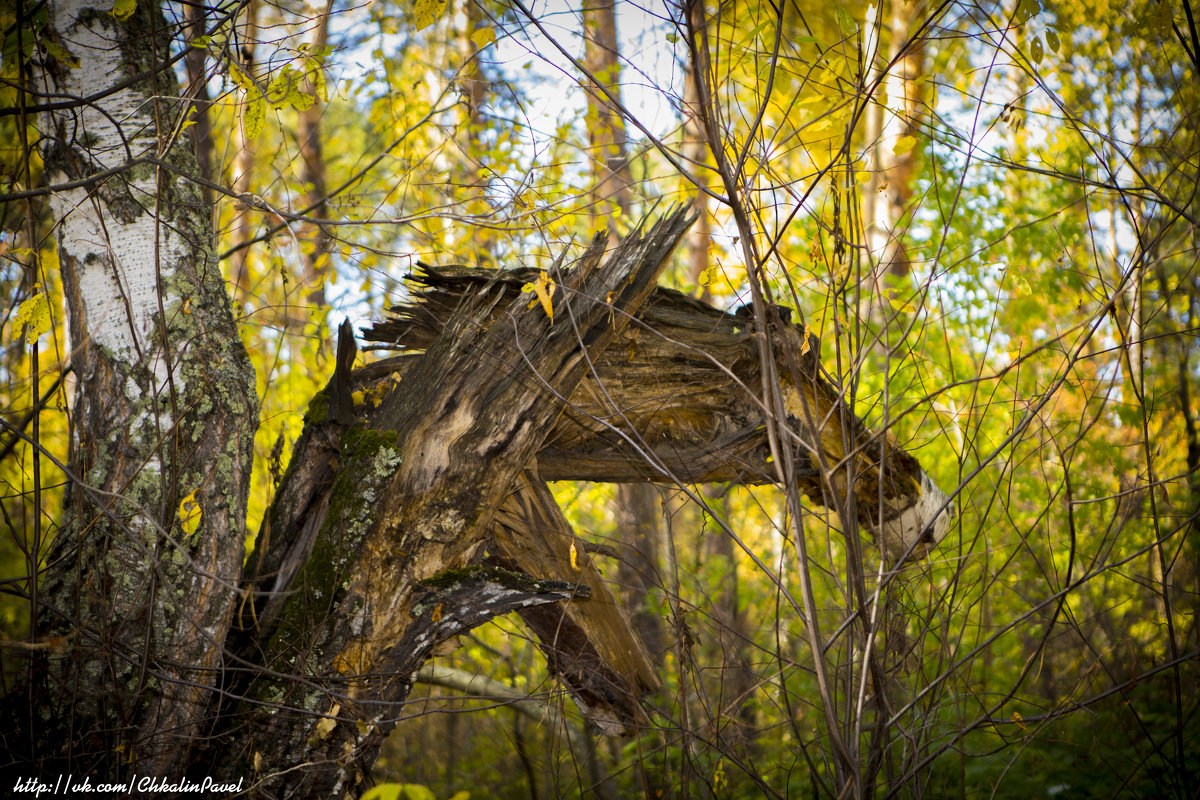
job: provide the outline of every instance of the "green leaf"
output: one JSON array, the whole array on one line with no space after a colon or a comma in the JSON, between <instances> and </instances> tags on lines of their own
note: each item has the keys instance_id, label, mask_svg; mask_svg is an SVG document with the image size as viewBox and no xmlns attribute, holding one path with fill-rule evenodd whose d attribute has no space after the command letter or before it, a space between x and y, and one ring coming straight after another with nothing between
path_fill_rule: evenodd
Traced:
<instances>
[{"instance_id":1,"label":"green leaf","mask_svg":"<svg viewBox=\"0 0 1200 800\"><path fill-rule=\"evenodd\" d=\"M447 4L445 0L415 0L414 8L415 22L416 29L421 30L433 24L444 12Z\"/></svg>"},{"instance_id":2,"label":"green leaf","mask_svg":"<svg viewBox=\"0 0 1200 800\"><path fill-rule=\"evenodd\" d=\"M1048 29L1045 34L1046 39L1046 43L1052 53L1058 53L1060 49L1060 41L1056 32L1052 29Z\"/></svg>"},{"instance_id":3,"label":"green leaf","mask_svg":"<svg viewBox=\"0 0 1200 800\"><path fill-rule=\"evenodd\" d=\"M843 32L844 33L852 32L857 30L857 25L849 14L839 5L835 9L837 21Z\"/></svg>"},{"instance_id":4,"label":"green leaf","mask_svg":"<svg viewBox=\"0 0 1200 800\"><path fill-rule=\"evenodd\" d=\"M136 9L137 0L114 0L113 6L109 13L115 18L121 20L125 20L132 16Z\"/></svg>"},{"instance_id":5,"label":"green leaf","mask_svg":"<svg viewBox=\"0 0 1200 800\"><path fill-rule=\"evenodd\" d=\"M1035 65L1040 65L1044 55L1044 50L1041 40L1036 35L1032 39L1030 47L1030 58Z\"/></svg>"},{"instance_id":6,"label":"green leaf","mask_svg":"<svg viewBox=\"0 0 1200 800\"><path fill-rule=\"evenodd\" d=\"M1014 23L1019 26L1026 22L1040 11L1040 5L1038 0L1019 0L1013 19Z\"/></svg>"},{"instance_id":7,"label":"green leaf","mask_svg":"<svg viewBox=\"0 0 1200 800\"><path fill-rule=\"evenodd\" d=\"M436 800L436 796L428 787L418 784L383 783L374 787L363 794L361 800ZM469 793L461 792L453 797L456 798L463 794L469 799Z\"/></svg>"},{"instance_id":8,"label":"green leaf","mask_svg":"<svg viewBox=\"0 0 1200 800\"><path fill-rule=\"evenodd\" d=\"M43 40L41 43L46 52L62 64L70 68L74 68L80 65L79 59L73 56L68 50L57 43L49 40Z\"/></svg>"}]
</instances>

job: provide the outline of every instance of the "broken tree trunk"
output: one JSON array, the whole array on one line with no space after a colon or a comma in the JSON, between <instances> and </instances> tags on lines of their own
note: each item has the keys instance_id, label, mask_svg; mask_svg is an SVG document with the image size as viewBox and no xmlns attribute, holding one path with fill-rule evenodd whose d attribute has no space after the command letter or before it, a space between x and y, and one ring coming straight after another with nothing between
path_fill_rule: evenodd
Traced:
<instances>
[{"instance_id":1,"label":"broken tree trunk","mask_svg":"<svg viewBox=\"0 0 1200 800\"><path fill-rule=\"evenodd\" d=\"M546 480L772 483L777 479L766 434L767 412L755 388L762 385L756 335L767 335L783 369L783 391L798 460L793 469L801 488L814 503L839 510L852 506L891 561L923 556L945 534L951 520L945 496L890 433L874 433L847 409L840 392L820 366L816 337L806 338L803 326L790 324L790 309L776 307L770 329L760 332L748 315L727 313L675 291L660 287L564 404L564 412L536 458L539 475ZM425 288L410 303L393 309L393 316L365 331L364 338L386 347L419 352L436 339L457 303L486 283L503 285L512 297L539 274L534 270L493 271L421 265L421 272L409 277ZM356 373L356 382L368 387L407 373L415 354L408 352L369 365ZM830 474L821 475L821 462Z\"/></svg>"},{"instance_id":2,"label":"broken tree trunk","mask_svg":"<svg viewBox=\"0 0 1200 800\"><path fill-rule=\"evenodd\" d=\"M608 736L628 732L630 723L643 718L637 700L642 691L657 689L660 683L644 644L604 582L586 550L584 541L577 538L548 488L535 474L527 473L520 478L516 490L497 512L491 536L496 555L520 573L539 576L571 577L592 588L591 595L586 601L525 609L518 614L535 634L552 672L563 680L589 720Z\"/></svg>"},{"instance_id":3,"label":"broken tree trunk","mask_svg":"<svg viewBox=\"0 0 1200 800\"><path fill-rule=\"evenodd\" d=\"M247 588L273 587L277 592L262 602L247 602L232 669L254 678L232 681L243 704L223 714L228 726L247 720L248 729L223 730L226 752L218 759L233 775L251 772L267 791L285 796L338 796L353 789L371 765L420 666L439 643L500 613L586 594L592 589L574 581L547 581L497 566L478 566L494 517L562 414L559 399L574 394L581 378L647 300L669 255L692 220L680 209L644 233L633 234L599 267L605 239L599 237L574 269L554 274L553 322L541 306L509 293L505 284L475 284L401 379L387 384L378 406L346 429L329 418L329 403L314 402L280 497L270 515L269 539ZM277 710L271 716L251 712L265 704Z\"/></svg>"}]
</instances>

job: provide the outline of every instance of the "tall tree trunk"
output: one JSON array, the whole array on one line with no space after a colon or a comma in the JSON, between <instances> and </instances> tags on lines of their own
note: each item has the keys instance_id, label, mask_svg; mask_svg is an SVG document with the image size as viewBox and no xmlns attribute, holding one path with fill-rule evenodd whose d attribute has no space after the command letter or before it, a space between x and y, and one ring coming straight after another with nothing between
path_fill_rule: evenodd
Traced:
<instances>
[{"instance_id":1,"label":"tall tree trunk","mask_svg":"<svg viewBox=\"0 0 1200 800\"><path fill-rule=\"evenodd\" d=\"M321 139L321 123L326 104L317 96L311 106L300 111L297 130L297 140L300 157L300 178L305 187L304 204L309 216L319 219L328 218L326 171ZM313 318L323 319L327 308L325 286L329 265L332 238L328 230L320 224L310 224L308 228L304 253L304 279L306 308L302 309L301 323ZM326 0L316 12L311 41L311 51L319 53L326 47L333 0Z\"/></svg>"},{"instance_id":2,"label":"tall tree trunk","mask_svg":"<svg viewBox=\"0 0 1200 800\"><path fill-rule=\"evenodd\" d=\"M250 249L247 244L252 236L254 213L248 204L235 201L233 218L228 235L233 251L228 260L228 273L233 282L236 299L243 304L251 297L252 287L248 261ZM256 152L254 141L246 137L241 126L236 126L234 132L234 155L230 178L230 188L236 197L252 192L254 167ZM257 53L258 21L261 10L261 0L249 0L244 10L244 20L240 26L240 47L237 54L240 58L242 67L248 74L255 75L257 70Z\"/></svg>"},{"instance_id":3,"label":"tall tree trunk","mask_svg":"<svg viewBox=\"0 0 1200 800\"><path fill-rule=\"evenodd\" d=\"M188 48L185 60L188 85L185 94L193 100L191 117L195 124L190 128L200 177L211 184L214 174L214 147L212 133L212 124L209 112L211 101L207 79L207 47L194 45L194 40L208 34L207 26L208 14L206 5L199 3L185 5L185 13L188 25L185 35L185 44ZM206 205L211 206L214 200L212 189L207 185L201 188Z\"/></svg>"},{"instance_id":4,"label":"tall tree trunk","mask_svg":"<svg viewBox=\"0 0 1200 800\"><path fill-rule=\"evenodd\" d=\"M923 83L925 56L925 39L912 37L919 27L922 0L892 0L889 24L890 41L886 62L892 65L884 77L886 107L873 104L867 119L867 140L874 144L872 178L868 181L863 206L864 229L871 264L899 279L911 271L911 259L903 240L904 231L900 226L912 200L916 158L919 152L915 140L921 131L924 108Z\"/></svg>"},{"instance_id":5,"label":"tall tree trunk","mask_svg":"<svg viewBox=\"0 0 1200 800\"><path fill-rule=\"evenodd\" d=\"M585 50L584 64L593 82L588 91L588 124L592 179L592 217L596 228L608 224L611 248L617 243L617 217L628 219L632 209L632 178L627 154L625 122L617 105L621 99L621 67L614 0L585 0L583 7ZM622 588L636 628L656 662L660 663L665 648L662 619L648 608L650 601L649 591L656 583L659 506L657 490L645 483L624 483L617 486L614 509L618 529L616 538L622 543L622 556L618 563L617 579Z\"/></svg>"},{"instance_id":6,"label":"tall tree trunk","mask_svg":"<svg viewBox=\"0 0 1200 800\"><path fill-rule=\"evenodd\" d=\"M662 584L659 556L661 533L660 519L662 512L659 491L647 483L618 483L613 511L617 527L617 537L621 545L621 556L617 568L617 581L621 588L632 624L641 637L656 667L661 667L668 644L660 611L656 607L653 595L662 593Z\"/></svg>"},{"instance_id":7,"label":"tall tree trunk","mask_svg":"<svg viewBox=\"0 0 1200 800\"><path fill-rule=\"evenodd\" d=\"M753 639L739 593L738 553L731 538L721 529L706 537L709 551L725 565L726 578L718 588L714 602L718 625L717 643L721 663L718 720L720 737L729 745L753 747L756 736L754 707L749 702L755 687L755 673L748 657L753 650L750 645ZM713 511L728 520L729 503L719 486L710 486L704 494L713 499L715 507Z\"/></svg>"},{"instance_id":8,"label":"tall tree trunk","mask_svg":"<svg viewBox=\"0 0 1200 800\"><path fill-rule=\"evenodd\" d=\"M708 206L709 198L707 191L711 188L708 180L711 168L707 137L704 131L699 108L700 100L695 63L689 58L686 68L684 96L684 109L686 116L684 120L682 149L684 161L697 183L692 204L698 219L688 236L688 280L699 287L699 300L708 302L712 295L708 281L703 280L704 273L711 265L709 247L712 242L712 222ZM695 0L688 7L688 13L693 17L693 25L698 28L706 24L706 13L703 0Z\"/></svg>"},{"instance_id":9,"label":"tall tree trunk","mask_svg":"<svg viewBox=\"0 0 1200 800\"><path fill-rule=\"evenodd\" d=\"M482 48L473 36L485 26L487 21L479 4L482 0L462 0L466 27L460 31L458 44L462 62L459 79L466 105L460 124L460 135L454 139L459 145L459 173L456 177L457 186L462 195L463 209L470 217L485 217L491 209L488 199L489 181L486 171L488 155L492 148L487 140L488 122L483 108L489 97L490 84L480 62ZM486 225L464 226L470 241L460 250L464 256L470 254L478 266L496 266L496 237Z\"/></svg>"},{"instance_id":10,"label":"tall tree trunk","mask_svg":"<svg viewBox=\"0 0 1200 800\"><path fill-rule=\"evenodd\" d=\"M218 675L234 586L241 570L248 481L257 411L253 372L235 326L214 247L210 215L194 182L197 161L188 137L172 136L188 106L177 102L168 31L157 4L142 2L127 20L117 20L104 0L66 0L51 5L49 32L82 66L54 65L45 78L55 96L100 98L43 115L43 151L50 185L81 181L104 170L120 169L109 178L52 194L76 382L66 520L52 546L42 592L44 634L56 638L35 685L37 720L18 713L18 729L5 742L51 771L180 775Z\"/></svg>"},{"instance_id":11,"label":"tall tree trunk","mask_svg":"<svg viewBox=\"0 0 1200 800\"><path fill-rule=\"evenodd\" d=\"M583 0L583 13L585 48L584 66L589 75L587 115L592 179L592 200L591 213L598 226L610 224L610 236L615 244L616 231L610 223L615 217L628 214L632 203L632 181L626 149L626 133L624 121L617 105L621 100L619 48L614 0Z\"/></svg>"}]
</instances>

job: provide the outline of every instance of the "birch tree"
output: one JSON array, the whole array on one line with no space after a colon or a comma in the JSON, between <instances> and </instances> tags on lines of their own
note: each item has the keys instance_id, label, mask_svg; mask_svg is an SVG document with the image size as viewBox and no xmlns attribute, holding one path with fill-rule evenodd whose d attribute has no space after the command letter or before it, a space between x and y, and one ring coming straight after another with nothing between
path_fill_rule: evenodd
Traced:
<instances>
[{"instance_id":1,"label":"birch tree","mask_svg":"<svg viewBox=\"0 0 1200 800\"><path fill-rule=\"evenodd\" d=\"M65 522L45 559L39 629L56 643L29 664L26 694L8 703L33 702L38 716L5 736L9 747L54 762L111 773L122 760L157 774L182 774L190 740L197 736L216 682L242 560L250 449L258 419L253 373L232 317L189 137L183 131L189 107L180 101L171 62L170 33L156 5L145 2L110 13L111 5L81 0L51 4L48 17L34 16L28 32L41 38L51 56L28 98L41 115L42 149L58 246L76 388Z\"/></svg>"}]
</instances>

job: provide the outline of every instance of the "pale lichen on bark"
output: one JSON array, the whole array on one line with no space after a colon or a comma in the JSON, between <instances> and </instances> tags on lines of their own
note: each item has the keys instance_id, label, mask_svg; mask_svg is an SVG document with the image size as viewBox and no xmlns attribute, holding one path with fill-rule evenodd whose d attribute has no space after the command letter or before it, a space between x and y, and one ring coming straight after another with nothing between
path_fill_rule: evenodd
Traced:
<instances>
[{"instance_id":1,"label":"pale lichen on bark","mask_svg":"<svg viewBox=\"0 0 1200 800\"><path fill-rule=\"evenodd\" d=\"M156 3L139 3L130 20L113 17L111 2L66 0L51 4L45 35L80 63L50 62L37 81L56 104L38 118L49 184L76 184L51 193L77 389L74 403L72 472L83 480L68 486L65 524L53 543L43 593L54 632L68 634L68 649L50 660L45 677L60 716L45 752L70 757L74 747L98 757L102 774L122 770L115 752L137 753L136 768L170 774L188 755L178 744L196 731L207 705L231 611L230 588L240 572L252 442L258 418L253 372L237 332L214 250L210 215L187 176L196 172L187 140L170 135L182 110L170 65L170 33ZM181 500L193 492L201 511L198 530L185 533L176 515ZM89 691L76 693L84 679Z\"/></svg>"}]
</instances>

